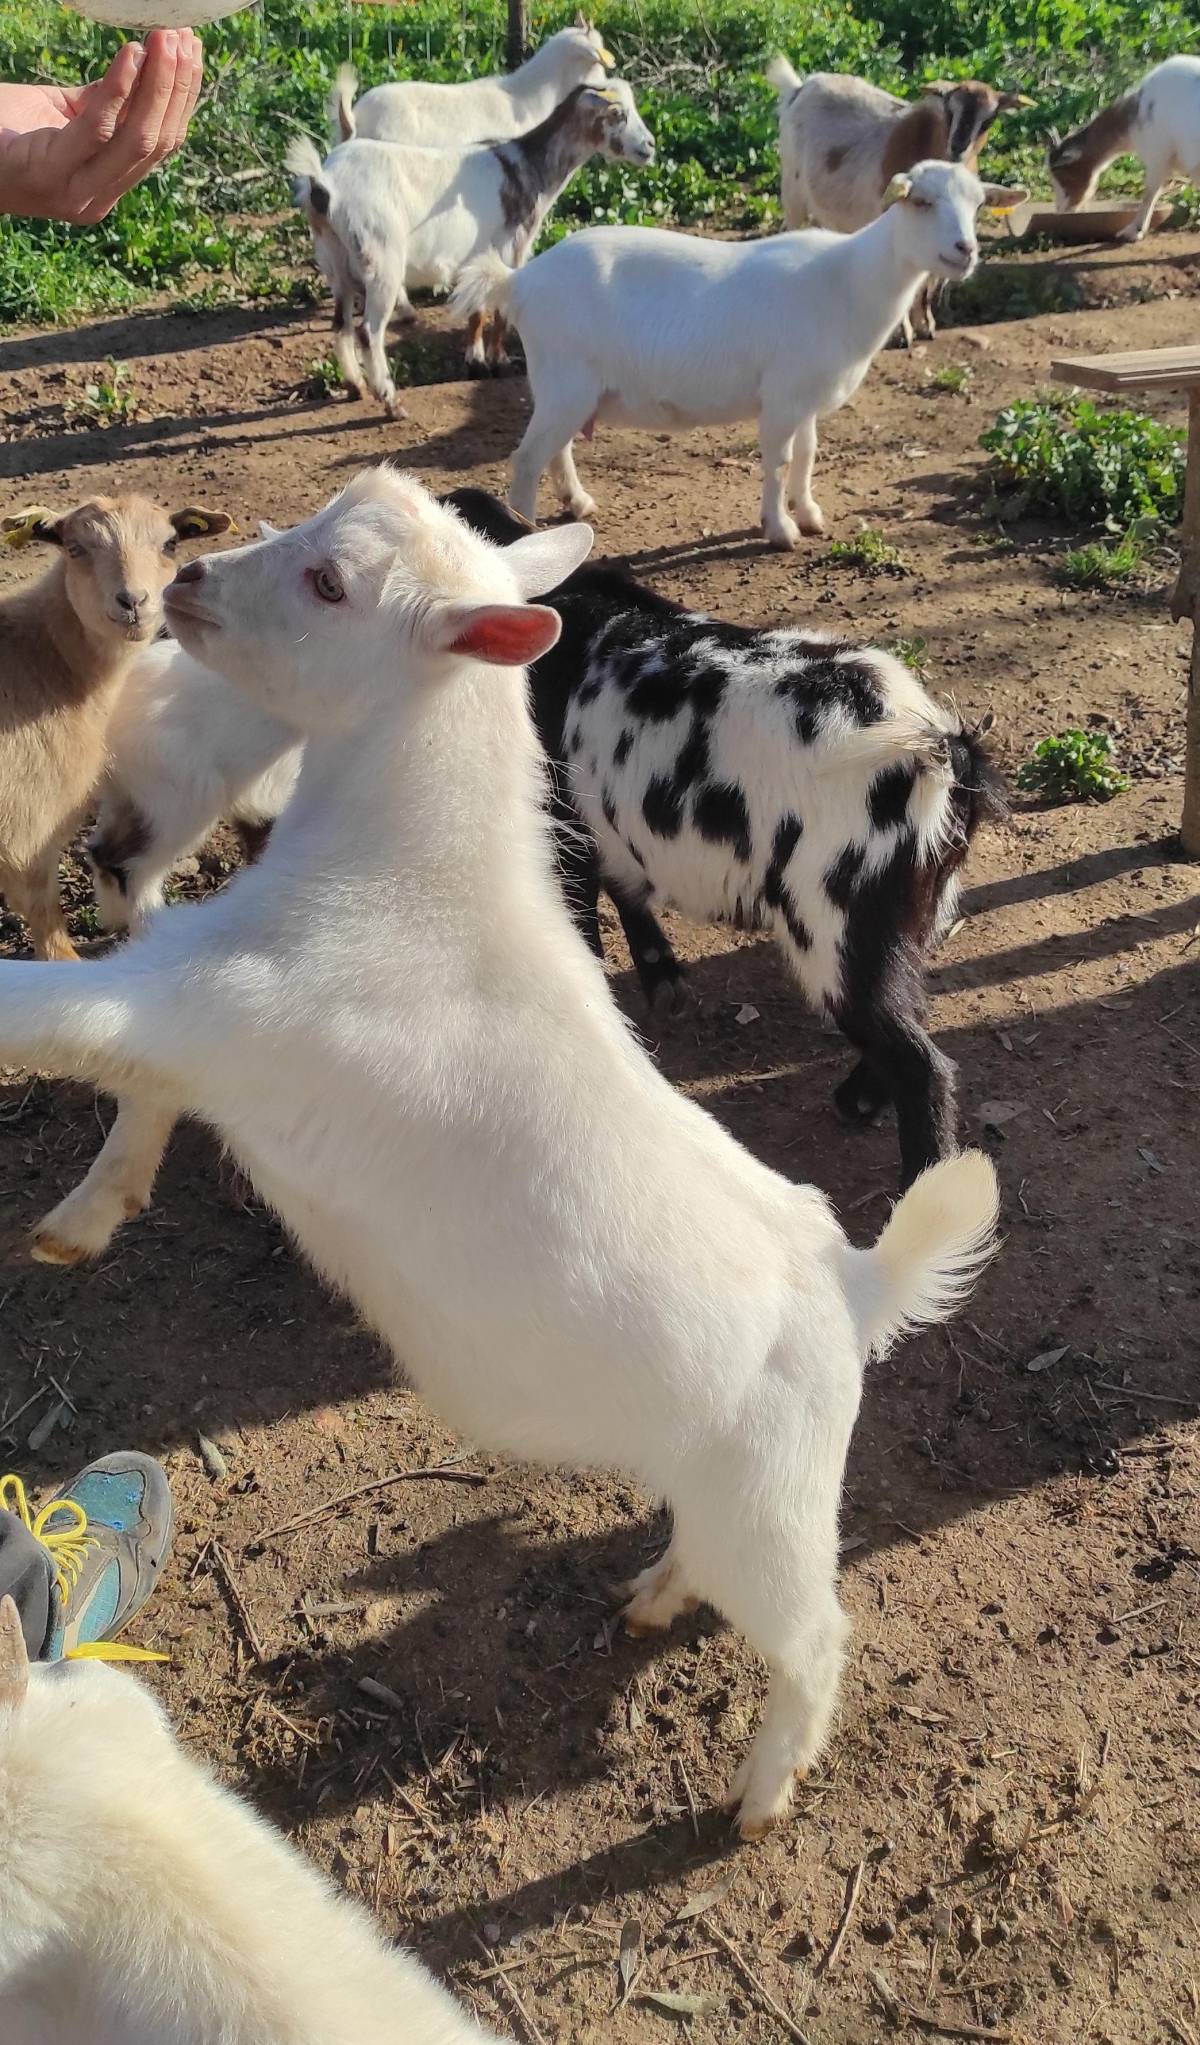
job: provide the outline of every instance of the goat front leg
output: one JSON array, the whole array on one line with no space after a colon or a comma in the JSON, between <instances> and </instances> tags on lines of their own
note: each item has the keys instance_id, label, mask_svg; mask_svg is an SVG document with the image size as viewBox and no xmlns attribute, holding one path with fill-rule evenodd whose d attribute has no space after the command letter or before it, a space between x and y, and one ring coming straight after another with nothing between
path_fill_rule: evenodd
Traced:
<instances>
[{"instance_id":1,"label":"goat front leg","mask_svg":"<svg viewBox=\"0 0 1200 2045\"><path fill-rule=\"evenodd\" d=\"M1115 238L1121 243L1138 243L1144 238L1168 175L1166 170L1152 170L1148 163L1146 167L1143 201L1134 217Z\"/></svg>"},{"instance_id":2,"label":"goat front leg","mask_svg":"<svg viewBox=\"0 0 1200 2045\"><path fill-rule=\"evenodd\" d=\"M58 848L55 844L23 872L6 877L5 889L11 904L26 922L35 957L43 961L74 961L79 956L67 929L61 903Z\"/></svg>"},{"instance_id":3,"label":"goat front leg","mask_svg":"<svg viewBox=\"0 0 1200 2045\"><path fill-rule=\"evenodd\" d=\"M29 1248L34 1261L67 1267L96 1257L107 1247L117 1228L149 1206L153 1185L178 1114L163 1094L149 1088L118 1097L117 1114L102 1148L83 1180L33 1229Z\"/></svg>"},{"instance_id":4,"label":"goat front leg","mask_svg":"<svg viewBox=\"0 0 1200 2045\"><path fill-rule=\"evenodd\" d=\"M485 345L485 330L488 315L480 311L469 315L467 327L467 344L465 352L465 361L468 377L473 378L481 377L489 373Z\"/></svg>"}]
</instances>

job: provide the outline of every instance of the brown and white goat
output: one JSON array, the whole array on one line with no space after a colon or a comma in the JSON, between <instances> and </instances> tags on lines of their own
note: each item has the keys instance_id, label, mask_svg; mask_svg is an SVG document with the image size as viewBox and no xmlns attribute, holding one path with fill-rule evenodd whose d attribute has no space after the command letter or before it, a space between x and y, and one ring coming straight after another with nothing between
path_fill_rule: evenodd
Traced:
<instances>
[{"instance_id":1,"label":"brown and white goat","mask_svg":"<svg viewBox=\"0 0 1200 2045\"><path fill-rule=\"evenodd\" d=\"M67 959L76 957L63 917L58 882L59 853L79 828L104 767L107 723L134 657L162 627L162 592L174 575L176 549L181 538L219 533L231 526L229 516L192 507L169 514L144 496L96 497L59 517L39 507L0 522L7 546L48 543L59 555L43 578L0 601L0 894L25 919L37 957Z\"/></svg>"},{"instance_id":2,"label":"brown and white goat","mask_svg":"<svg viewBox=\"0 0 1200 2045\"><path fill-rule=\"evenodd\" d=\"M1052 129L1048 165L1059 211L1074 211L1092 197L1101 173L1120 155L1138 156L1145 172L1142 204L1117 238L1122 241L1140 242L1146 232L1163 189L1175 177L1200 182L1200 57L1180 55L1167 60L1150 71L1134 89L1101 109L1091 120L1062 139Z\"/></svg>"},{"instance_id":3,"label":"brown and white goat","mask_svg":"<svg viewBox=\"0 0 1200 2045\"><path fill-rule=\"evenodd\" d=\"M785 57L773 57L766 76L779 92L781 195L787 228L794 229L810 223L842 233L855 233L880 214L892 178L927 160L963 161L974 171L991 125L1000 113L1033 104L1025 96L971 80L930 83L917 101L907 102L855 76L816 73L802 80ZM934 303L937 288L926 281L919 287L912 304L928 338L935 334ZM906 345L913 343L912 312L902 322Z\"/></svg>"}]
</instances>

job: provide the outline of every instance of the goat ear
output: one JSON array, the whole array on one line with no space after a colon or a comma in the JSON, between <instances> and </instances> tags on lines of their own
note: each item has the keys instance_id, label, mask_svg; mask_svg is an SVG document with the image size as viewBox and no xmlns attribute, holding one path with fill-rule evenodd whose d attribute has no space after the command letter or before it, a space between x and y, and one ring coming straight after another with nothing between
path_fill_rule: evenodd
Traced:
<instances>
[{"instance_id":1,"label":"goat ear","mask_svg":"<svg viewBox=\"0 0 1200 2045\"><path fill-rule=\"evenodd\" d=\"M171 514L170 521L176 532L182 538L192 538L216 535L228 531L237 531L232 518L222 511L212 511L200 507L190 506Z\"/></svg>"},{"instance_id":2,"label":"goat ear","mask_svg":"<svg viewBox=\"0 0 1200 2045\"><path fill-rule=\"evenodd\" d=\"M908 198L912 190L912 179L905 174L897 174L890 181L884 192L882 203L885 210L892 205Z\"/></svg>"},{"instance_id":3,"label":"goat ear","mask_svg":"<svg viewBox=\"0 0 1200 2045\"><path fill-rule=\"evenodd\" d=\"M60 546L63 542L63 518L57 518L43 506L29 508L19 514L4 516L0 521L0 534L4 545L16 549L24 548L36 540Z\"/></svg>"},{"instance_id":4,"label":"goat ear","mask_svg":"<svg viewBox=\"0 0 1200 2045\"><path fill-rule=\"evenodd\" d=\"M259 520L258 525L260 539L264 541L279 536L283 530L266 520Z\"/></svg>"},{"instance_id":5,"label":"goat ear","mask_svg":"<svg viewBox=\"0 0 1200 2045\"><path fill-rule=\"evenodd\" d=\"M1003 213L1012 210L1026 202L1030 196L1027 188L984 184L981 205L985 208Z\"/></svg>"},{"instance_id":6,"label":"goat ear","mask_svg":"<svg viewBox=\"0 0 1200 2045\"><path fill-rule=\"evenodd\" d=\"M539 596L557 587L587 558L594 541L594 530L586 524L571 524L531 533L516 540L505 551L506 564L514 575L522 594L527 597Z\"/></svg>"},{"instance_id":7,"label":"goat ear","mask_svg":"<svg viewBox=\"0 0 1200 2045\"><path fill-rule=\"evenodd\" d=\"M937 80L924 83L921 89L924 95L944 96L956 89L954 81Z\"/></svg>"},{"instance_id":8,"label":"goat ear","mask_svg":"<svg viewBox=\"0 0 1200 2045\"><path fill-rule=\"evenodd\" d=\"M0 1709L16 1710L22 1704L27 1690L29 1662L23 1631L15 1602L10 1595L0 1600Z\"/></svg>"},{"instance_id":9,"label":"goat ear","mask_svg":"<svg viewBox=\"0 0 1200 2045\"><path fill-rule=\"evenodd\" d=\"M438 650L466 655L501 666L525 667L554 646L561 632L561 622L556 612L542 606L458 603L444 606L433 629Z\"/></svg>"}]
</instances>

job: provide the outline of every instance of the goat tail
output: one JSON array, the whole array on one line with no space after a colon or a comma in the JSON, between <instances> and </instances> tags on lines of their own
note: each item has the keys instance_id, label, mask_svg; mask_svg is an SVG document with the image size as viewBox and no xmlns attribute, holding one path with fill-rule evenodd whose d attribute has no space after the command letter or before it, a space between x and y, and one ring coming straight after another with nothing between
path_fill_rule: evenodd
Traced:
<instances>
[{"instance_id":1,"label":"goat tail","mask_svg":"<svg viewBox=\"0 0 1200 2045\"><path fill-rule=\"evenodd\" d=\"M765 73L768 83L775 88L782 103L790 99L803 83L802 77L796 71L788 59L781 53L777 53L770 58Z\"/></svg>"},{"instance_id":2,"label":"goat tail","mask_svg":"<svg viewBox=\"0 0 1200 2045\"><path fill-rule=\"evenodd\" d=\"M330 191L322 176L323 165L320 153L311 139L305 136L294 136L288 145L285 154L285 167L293 180L293 196L297 205L312 215L328 216L330 203Z\"/></svg>"},{"instance_id":3,"label":"goat tail","mask_svg":"<svg viewBox=\"0 0 1200 2045\"><path fill-rule=\"evenodd\" d=\"M927 1168L901 1198L874 1246L869 1251L849 1250L853 1273L851 1293L857 1304L865 1348L878 1354L905 1329L944 1320L964 1301L976 1279L997 1248L999 1193L995 1169L985 1153L970 1149Z\"/></svg>"},{"instance_id":4,"label":"goat tail","mask_svg":"<svg viewBox=\"0 0 1200 2045\"><path fill-rule=\"evenodd\" d=\"M327 103L331 147L354 138L356 132L356 124L353 107L358 88L358 73L353 64L346 62L339 67Z\"/></svg>"},{"instance_id":5,"label":"goat tail","mask_svg":"<svg viewBox=\"0 0 1200 2045\"><path fill-rule=\"evenodd\" d=\"M496 250L491 249L484 252L464 267L449 299L449 310L453 316L466 318L495 313L507 316L515 270L506 263Z\"/></svg>"}]
</instances>

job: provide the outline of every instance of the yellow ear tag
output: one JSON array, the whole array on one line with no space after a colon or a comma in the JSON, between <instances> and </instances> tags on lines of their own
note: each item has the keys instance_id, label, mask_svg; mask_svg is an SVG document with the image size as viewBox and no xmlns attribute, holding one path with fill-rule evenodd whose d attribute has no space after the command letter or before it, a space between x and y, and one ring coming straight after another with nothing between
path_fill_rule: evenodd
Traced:
<instances>
[{"instance_id":1,"label":"yellow ear tag","mask_svg":"<svg viewBox=\"0 0 1200 2045\"><path fill-rule=\"evenodd\" d=\"M4 517L0 525L0 536L6 546L16 549L24 548L32 542L37 526L52 515L45 506L37 506L25 510L18 514Z\"/></svg>"},{"instance_id":2,"label":"yellow ear tag","mask_svg":"<svg viewBox=\"0 0 1200 2045\"><path fill-rule=\"evenodd\" d=\"M602 43L595 52L602 65L611 70L616 69L616 60Z\"/></svg>"},{"instance_id":3,"label":"yellow ear tag","mask_svg":"<svg viewBox=\"0 0 1200 2045\"><path fill-rule=\"evenodd\" d=\"M1021 107L1027 109L1035 109L1037 105L1037 101L1024 94L1017 94L1017 104Z\"/></svg>"},{"instance_id":4,"label":"yellow ear tag","mask_svg":"<svg viewBox=\"0 0 1200 2045\"><path fill-rule=\"evenodd\" d=\"M120 1643L99 1640L82 1644L66 1653L64 1660L99 1660L109 1662L169 1662L171 1657L167 1654Z\"/></svg>"}]
</instances>

